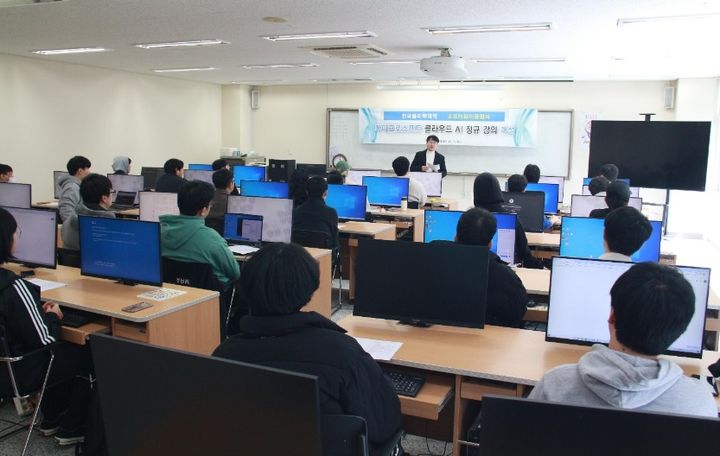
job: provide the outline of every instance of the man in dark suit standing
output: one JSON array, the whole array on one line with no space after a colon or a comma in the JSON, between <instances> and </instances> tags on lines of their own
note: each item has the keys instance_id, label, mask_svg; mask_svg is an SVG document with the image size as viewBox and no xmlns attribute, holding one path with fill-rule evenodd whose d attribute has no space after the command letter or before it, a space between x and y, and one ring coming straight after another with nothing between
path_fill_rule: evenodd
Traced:
<instances>
[{"instance_id":1,"label":"man in dark suit standing","mask_svg":"<svg viewBox=\"0 0 720 456\"><path fill-rule=\"evenodd\" d=\"M445 157L436 151L439 143L439 138L434 135L429 135L426 140L426 150L417 152L411 164L410 171L417 172L436 172L438 171L442 173L443 178L447 175L447 171L445 163Z\"/></svg>"}]
</instances>

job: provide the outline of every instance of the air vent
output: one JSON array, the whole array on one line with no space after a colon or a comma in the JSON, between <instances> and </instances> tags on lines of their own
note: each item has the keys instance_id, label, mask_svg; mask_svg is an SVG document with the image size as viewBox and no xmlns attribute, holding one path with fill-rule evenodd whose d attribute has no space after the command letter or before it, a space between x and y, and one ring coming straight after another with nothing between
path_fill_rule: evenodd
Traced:
<instances>
[{"instance_id":1,"label":"air vent","mask_svg":"<svg viewBox=\"0 0 720 456\"><path fill-rule=\"evenodd\" d=\"M302 47L311 53L316 55L347 60L385 57L391 54L389 52L378 47L369 45L340 45L336 46L316 46Z\"/></svg>"},{"instance_id":2,"label":"air vent","mask_svg":"<svg viewBox=\"0 0 720 456\"><path fill-rule=\"evenodd\" d=\"M67 0L0 0L0 7L18 6L27 5L63 2Z\"/></svg>"}]
</instances>

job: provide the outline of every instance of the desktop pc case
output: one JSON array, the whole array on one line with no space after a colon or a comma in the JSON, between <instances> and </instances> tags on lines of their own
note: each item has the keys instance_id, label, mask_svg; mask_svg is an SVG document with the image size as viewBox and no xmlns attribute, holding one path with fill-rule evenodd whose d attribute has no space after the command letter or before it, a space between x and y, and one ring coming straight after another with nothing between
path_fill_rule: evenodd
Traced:
<instances>
[{"instance_id":1,"label":"desktop pc case","mask_svg":"<svg viewBox=\"0 0 720 456\"><path fill-rule=\"evenodd\" d=\"M268 182L289 182L290 178L296 167L296 160L282 160L270 159L268 162L267 172L266 177Z\"/></svg>"}]
</instances>

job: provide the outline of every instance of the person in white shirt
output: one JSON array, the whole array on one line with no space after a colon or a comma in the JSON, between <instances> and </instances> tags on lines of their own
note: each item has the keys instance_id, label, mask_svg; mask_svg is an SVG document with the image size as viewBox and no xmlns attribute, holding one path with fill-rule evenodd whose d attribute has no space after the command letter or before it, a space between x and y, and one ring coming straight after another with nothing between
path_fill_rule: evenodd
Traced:
<instances>
[{"instance_id":1,"label":"person in white shirt","mask_svg":"<svg viewBox=\"0 0 720 456\"><path fill-rule=\"evenodd\" d=\"M610 260L632 262L631 255L638 251L651 235L652 231L652 226L646 217L635 208L629 206L625 206L616 209L609 213L605 219L604 224L604 241L605 253L599 258L605 260Z\"/></svg>"},{"instance_id":2,"label":"person in white shirt","mask_svg":"<svg viewBox=\"0 0 720 456\"><path fill-rule=\"evenodd\" d=\"M427 201L427 193L422 183L408 176L410 166L410 162L405 156L399 156L392 163L393 169L398 177L409 178L409 187L408 202L417 202L419 207L421 207L425 205Z\"/></svg>"}]
</instances>

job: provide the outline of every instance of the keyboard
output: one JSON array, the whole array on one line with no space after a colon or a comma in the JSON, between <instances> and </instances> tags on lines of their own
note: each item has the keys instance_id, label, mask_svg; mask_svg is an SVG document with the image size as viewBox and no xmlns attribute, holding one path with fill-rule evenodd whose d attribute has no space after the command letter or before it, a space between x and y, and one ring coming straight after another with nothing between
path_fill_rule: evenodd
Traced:
<instances>
[{"instance_id":1,"label":"keyboard","mask_svg":"<svg viewBox=\"0 0 720 456\"><path fill-rule=\"evenodd\" d=\"M386 377L390 382L396 394L415 398L425 382L425 378L396 371L384 370L384 373Z\"/></svg>"},{"instance_id":2,"label":"keyboard","mask_svg":"<svg viewBox=\"0 0 720 456\"><path fill-rule=\"evenodd\" d=\"M64 326L67 326L77 328L93 321L97 317L92 313L74 309L70 309L66 307L62 309L63 314L63 318L60 323Z\"/></svg>"}]
</instances>

